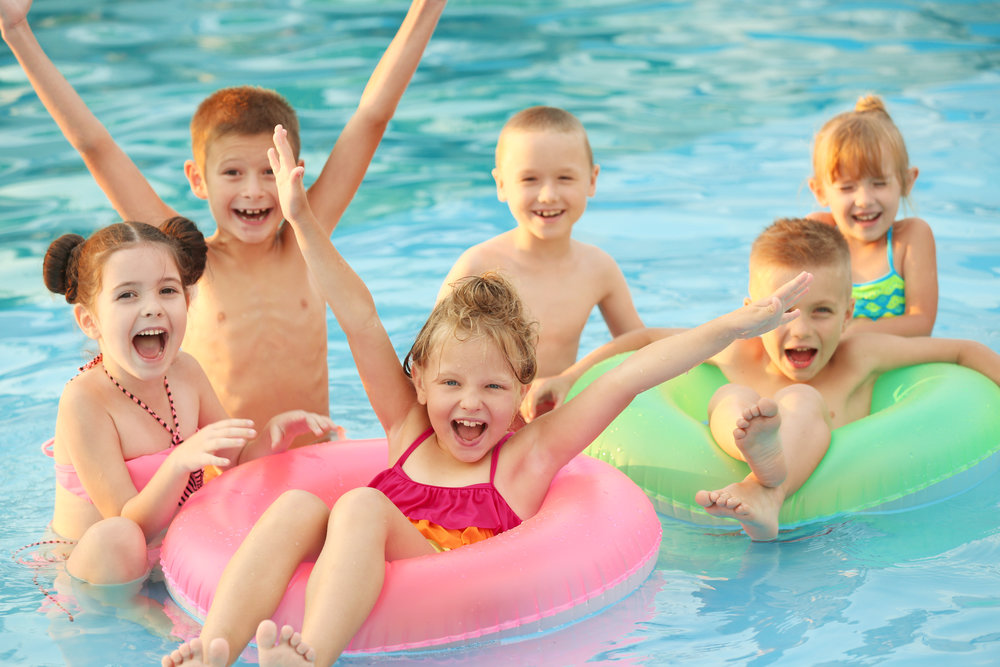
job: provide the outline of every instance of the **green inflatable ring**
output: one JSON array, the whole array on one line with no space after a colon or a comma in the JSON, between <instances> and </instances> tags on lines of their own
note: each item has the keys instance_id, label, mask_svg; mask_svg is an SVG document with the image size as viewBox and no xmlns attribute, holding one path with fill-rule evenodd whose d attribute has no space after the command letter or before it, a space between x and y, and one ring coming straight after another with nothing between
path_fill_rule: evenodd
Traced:
<instances>
[{"instance_id":1,"label":"green inflatable ring","mask_svg":"<svg viewBox=\"0 0 1000 667\"><path fill-rule=\"evenodd\" d=\"M959 365L936 363L898 369L882 375L874 385L871 415L835 430L826 456L799 491L786 500L778 521L784 529L848 512L903 510L939 500L971 487L1000 468L1000 388L985 376ZM733 526L734 522L710 516L693 500L697 490L721 488L748 475L747 464L731 458L716 446L706 424L708 399L727 380L716 367L705 364L639 395L584 452L620 468L647 493L660 513L699 524ZM596 365L573 386L570 397L625 356L621 355Z\"/></svg>"}]
</instances>

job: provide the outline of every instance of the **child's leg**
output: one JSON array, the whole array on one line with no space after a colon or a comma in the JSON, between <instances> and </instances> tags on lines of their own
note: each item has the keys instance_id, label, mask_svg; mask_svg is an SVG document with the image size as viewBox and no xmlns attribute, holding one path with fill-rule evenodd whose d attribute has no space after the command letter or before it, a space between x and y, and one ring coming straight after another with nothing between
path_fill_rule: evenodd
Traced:
<instances>
[{"instance_id":1,"label":"child's leg","mask_svg":"<svg viewBox=\"0 0 1000 667\"><path fill-rule=\"evenodd\" d=\"M164 660L164 664L216 664L213 653L219 653L220 639L225 641L226 665L235 662L243 648L247 645L261 620L270 617L278 605L295 570L302 561L318 554L325 536L329 510L325 503L317 497L305 491L294 490L283 493L260 517L224 570L199 639L206 654L187 659L188 645L183 645L170 656L172 663Z\"/></svg>"},{"instance_id":2,"label":"child's leg","mask_svg":"<svg viewBox=\"0 0 1000 667\"><path fill-rule=\"evenodd\" d=\"M753 471L743 480L716 491L699 491L695 498L710 514L736 519L753 540L772 540L778 533L778 514L785 499L796 491L812 473L824 455L829 444L831 431L825 402L817 391L807 385L793 385L778 392L773 402L762 398L757 405L748 407L737 420L735 440L747 440L740 449L747 457L752 471L755 465L752 459L758 437L776 443L787 473L778 485L765 484Z\"/></svg>"},{"instance_id":3,"label":"child's leg","mask_svg":"<svg viewBox=\"0 0 1000 667\"><path fill-rule=\"evenodd\" d=\"M434 553L434 549L401 512L378 490L359 487L347 493L338 500L330 514L325 543L308 582L304 622L301 634L303 643L315 649L316 665L332 665L368 616L382 589L386 562ZM284 632L273 652L261 649L261 665L302 664L303 647L290 644ZM268 628L267 637L273 637L273 630Z\"/></svg>"},{"instance_id":4,"label":"child's leg","mask_svg":"<svg viewBox=\"0 0 1000 667\"><path fill-rule=\"evenodd\" d=\"M74 577L92 584L104 585L121 584L142 579L148 574L146 539L141 528L135 522L123 517L112 517L98 522L86 530L67 560L67 571Z\"/></svg>"}]
</instances>

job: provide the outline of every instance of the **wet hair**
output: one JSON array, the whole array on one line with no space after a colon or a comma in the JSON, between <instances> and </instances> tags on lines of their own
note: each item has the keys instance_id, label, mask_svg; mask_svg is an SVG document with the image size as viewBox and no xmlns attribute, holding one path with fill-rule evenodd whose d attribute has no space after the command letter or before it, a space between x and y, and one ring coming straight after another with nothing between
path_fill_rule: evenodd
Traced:
<instances>
[{"instance_id":1,"label":"wet hair","mask_svg":"<svg viewBox=\"0 0 1000 667\"><path fill-rule=\"evenodd\" d=\"M815 220L791 218L780 218L766 228L753 243L750 255L750 269L752 274L763 265L779 266L788 269L809 271L819 267L843 268L846 278L846 290L850 291L851 260L849 248L845 239L836 226Z\"/></svg>"},{"instance_id":2,"label":"wet hair","mask_svg":"<svg viewBox=\"0 0 1000 667\"><path fill-rule=\"evenodd\" d=\"M890 158L894 175L900 183L904 197L909 194L909 163L907 150L901 133L889 115L881 99L873 94L859 99L854 110L839 114L827 122L815 137L813 151L813 164L814 178L823 183L833 182L839 178L856 178L861 177L880 178L888 175L883 173L884 158Z\"/></svg>"},{"instance_id":3,"label":"wet hair","mask_svg":"<svg viewBox=\"0 0 1000 667\"><path fill-rule=\"evenodd\" d=\"M404 371L410 376L412 366L426 364L435 346L439 344L448 336L463 341L482 336L493 341L507 360L516 378L523 384L528 384L534 379L537 368L535 349L537 338L537 323L529 319L517 291L509 281L497 273L489 272L482 275L464 278L452 284L452 291L435 306L404 361Z\"/></svg>"},{"instance_id":4,"label":"wet hair","mask_svg":"<svg viewBox=\"0 0 1000 667\"><path fill-rule=\"evenodd\" d=\"M199 167L204 167L208 146L214 141L225 135L246 135L271 134L278 123L287 130L289 141L296 161L300 151L299 123L295 111L283 96L272 90L251 86L239 86L220 89L202 101L192 118L190 126L193 156Z\"/></svg>"},{"instance_id":5,"label":"wet hair","mask_svg":"<svg viewBox=\"0 0 1000 667\"><path fill-rule=\"evenodd\" d=\"M570 133L578 133L582 140L590 167L594 165L593 153L583 125L579 119L571 113L560 108L544 106L535 106L523 110L517 113L508 120L501 130L496 149L495 158L498 167L500 163L504 136L513 131L544 131Z\"/></svg>"},{"instance_id":6,"label":"wet hair","mask_svg":"<svg viewBox=\"0 0 1000 667\"><path fill-rule=\"evenodd\" d=\"M77 234L65 234L50 244L43 261L43 276L46 287L53 293L64 295L67 302L91 307L101 287L103 268L111 254L122 249L144 245L162 245L169 251L177 265L183 287L188 288L199 279L205 268L207 249L203 235L192 221L179 216L167 220L160 228L141 222L120 222L102 228L86 239Z\"/></svg>"}]
</instances>

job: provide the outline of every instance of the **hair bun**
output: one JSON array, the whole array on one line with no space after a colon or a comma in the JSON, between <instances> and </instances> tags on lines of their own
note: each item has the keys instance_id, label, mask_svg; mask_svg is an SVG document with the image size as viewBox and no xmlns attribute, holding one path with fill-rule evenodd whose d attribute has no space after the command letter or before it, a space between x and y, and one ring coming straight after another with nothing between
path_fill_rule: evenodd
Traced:
<instances>
[{"instance_id":1,"label":"hair bun","mask_svg":"<svg viewBox=\"0 0 1000 667\"><path fill-rule=\"evenodd\" d=\"M856 112L881 112L889 115L881 98L876 95L867 95L860 98L856 104L855 109Z\"/></svg>"},{"instance_id":2,"label":"hair bun","mask_svg":"<svg viewBox=\"0 0 1000 667\"><path fill-rule=\"evenodd\" d=\"M50 244L43 261L43 277L45 285L51 292L65 296L67 303L76 303L77 280L77 272L76 251L85 240L82 236L75 234L64 234Z\"/></svg>"},{"instance_id":3,"label":"hair bun","mask_svg":"<svg viewBox=\"0 0 1000 667\"><path fill-rule=\"evenodd\" d=\"M181 267L185 284L193 284L200 278L205 269L207 257L207 246L203 235L194 222L187 218L180 216L175 216L164 222L160 228L165 235L176 240L180 246L185 260L185 266Z\"/></svg>"}]
</instances>

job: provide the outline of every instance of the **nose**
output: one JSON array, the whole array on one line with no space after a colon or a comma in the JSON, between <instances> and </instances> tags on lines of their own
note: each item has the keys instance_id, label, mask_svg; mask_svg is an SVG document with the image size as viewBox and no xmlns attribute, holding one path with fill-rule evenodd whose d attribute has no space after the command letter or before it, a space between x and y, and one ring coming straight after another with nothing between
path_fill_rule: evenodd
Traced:
<instances>
[{"instance_id":1,"label":"nose","mask_svg":"<svg viewBox=\"0 0 1000 667\"><path fill-rule=\"evenodd\" d=\"M468 388L462 394L460 401L460 407L464 410L473 411L479 408L482 403L479 393L475 388Z\"/></svg>"},{"instance_id":2,"label":"nose","mask_svg":"<svg viewBox=\"0 0 1000 667\"><path fill-rule=\"evenodd\" d=\"M546 181L541 186L538 193L538 201L545 203L555 202L557 198L556 189L553 183Z\"/></svg>"},{"instance_id":3,"label":"nose","mask_svg":"<svg viewBox=\"0 0 1000 667\"><path fill-rule=\"evenodd\" d=\"M249 173L243 180L243 194L249 198L254 198L260 196L264 190L263 188L262 177L256 173Z\"/></svg>"},{"instance_id":4,"label":"nose","mask_svg":"<svg viewBox=\"0 0 1000 667\"><path fill-rule=\"evenodd\" d=\"M157 317L163 314L164 310L157 294L143 300L142 316L147 317Z\"/></svg>"},{"instance_id":5,"label":"nose","mask_svg":"<svg viewBox=\"0 0 1000 667\"><path fill-rule=\"evenodd\" d=\"M871 190L868 186L861 184L857 186L855 193L855 205L862 207L866 205L872 201L871 194Z\"/></svg>"}]
</instances>

